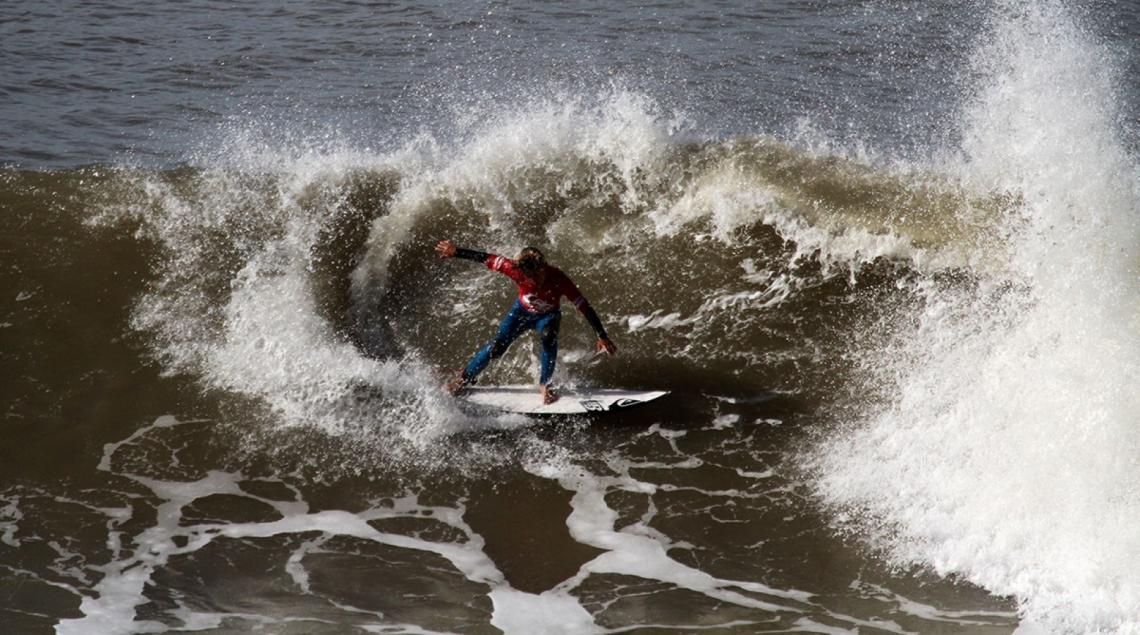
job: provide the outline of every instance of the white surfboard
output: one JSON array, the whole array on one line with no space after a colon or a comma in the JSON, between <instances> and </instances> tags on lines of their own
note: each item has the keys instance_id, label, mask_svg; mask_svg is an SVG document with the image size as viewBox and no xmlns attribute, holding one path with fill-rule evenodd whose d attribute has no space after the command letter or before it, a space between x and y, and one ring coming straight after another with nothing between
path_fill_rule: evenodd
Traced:
<instances>
[{"instance_id":1,"label":"white surfboard","mask_svg":"<svg viewBox=\"0 0 1140 635\"><path fill-rule=\"evenodd\" d=\"M567 389L559 391L560 398L552 404L543 404L537 387L532 385L507 385L503 386L470 387L460 394L460 398L470 403L501 411L528 414L565 415L610 412L649 402L666 395L669 391L646 391L615 389Z\"/></svg>"}]
</instances>

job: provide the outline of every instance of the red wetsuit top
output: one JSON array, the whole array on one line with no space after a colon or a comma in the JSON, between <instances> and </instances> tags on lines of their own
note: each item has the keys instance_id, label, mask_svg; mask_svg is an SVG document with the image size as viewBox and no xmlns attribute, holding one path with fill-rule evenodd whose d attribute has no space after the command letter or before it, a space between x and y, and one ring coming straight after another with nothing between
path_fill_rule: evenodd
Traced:
<instances>
[{"instance_id":1,"label":"red wetsuit top","mask_svg":"<svg viewBox=\"0 0 1140 635\"><path fill-rule=\"evenodd\" d=\"M606 338L606 333L596 313L571 279L558 268L548 264L544 265L544 273L541 284L527 276L518 266L516 261L500 255L465 249L456 249L456 257L482 262L490 269L501 273L512 279L518 287L519 301L523 308L532 313L542 314L559 309L561 296L565 296L579 310L601 338Z\"/></svg>"}]
</instances>

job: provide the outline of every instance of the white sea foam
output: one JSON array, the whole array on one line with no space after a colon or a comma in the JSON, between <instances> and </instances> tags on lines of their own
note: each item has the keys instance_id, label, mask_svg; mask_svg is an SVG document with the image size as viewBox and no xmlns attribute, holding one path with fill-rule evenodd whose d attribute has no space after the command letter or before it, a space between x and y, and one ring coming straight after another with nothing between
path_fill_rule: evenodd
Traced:
<instances>
[{"instance_id":1,"label":"white sea foam","mask_svg":"<svg viewBox=\"0 0 1140 635\"><path fill-rule=\"evenodd\" d=\"M530 633L543 625L567 633L598 633L592 618L573 597L561 589L537 595L513 589L483 550L484 540L464 521L464 507L426 505L410 494L355 512L332 509L312 512L302 498L284 501L252 495L240 486L245 477L239 472L211 471L196 481L165 480L118 470L115 455L123 448L144 442L157 431L186 424L165 416L118 442L106 444L100 469L137 482L158 500L154 523L131 537L133 551L118 543L119 527L135 517L131 509L108 516L109 543L113 543L111 562L95 567L103 576L81 600L79 618L61 620L56 629L59 634L99 632L110 635L143 632L163 632L169 628L163 623L136 619L137 608L148 601L144 591L155 572L169 564L171 557L191 555L219 538L245 539L319 532L322 537L301 542L282 563L300 593L311 593L305 558L331 537L348 536L401 549L434 553L448 561L466 579L486 586L494 607L491 623L509 633ZM183 512L196 501L218 494L244 497L275 508L281 518L266 522L187 523ZM301 619L242 612L215 613L177 605L169 614L183 621L187 629L218 627L222 619L242 618L267 627ZM430 518L455 530L463 538L454 542L426 540L417 536L377 530L370 521L403 518ZM362 627L377 632L433 632L410 624L398 624L381 614L337 603L344 610L362 615Z\"/></svg>"},{"instance_id":2,"label":"white sea foam","mask_svg":"<svg viewBox=\"0 0 1140 635\"><path fill-rule=\"evenodd\" d=\"M19 507L19 497L11 496L0 497L2 504L0 507L0 542L11 547L20 547L20 542L15 536L19 526L19 522L23 519L23 514Z\"/></svg>"},{"instance_id":3,"label":"white sea foam","mask_svg":"<svg viewBox=\"0 0 1140 635\"><path fill-rule=\"evenodd\" d=\"M1116 61L1055 1L1031 5L1001 6L976 56L975 69L985 82L965 114L963 179L1019 195L1021 215L1008 221L1012 244L1008 276L983 276L976 290L921 284L927 305L899 347L867 361L884 369L876 378L896 385L894 401L855 430L843 432L821 447L815 459L820 494L833 505L856 509L864 530L898 562L924 564L943 574L955 574L1018 601L1021 616L1051 632L1140 632L1140 538L1134 530L1140 519L1137 454L1140 450L1140 312L1140 192L1137 166L1118 140Z\"/></svg>"},{"instance_id":4,"label":"white sea foam","mask_svg":"<svg viewBox=\"0 0 1140 635\"><path fill-rule=\"evenodd\" d=\"M604 632L571 592L592 572L623 572L678 584L743 606L788 611L798 610L754 599L729 589L734 587L790 600L807 600L811 594L773 589L757 583L722 581L680 564L663 555L667 540L644 525L625 529L620 535L613 530L613 513L600 498L606 486L639 487L635 481L597 480L575 468L561 449L540 442L531 468L548 479L579 475L567 483L579 488L570 529L594 544L608 544L609 554L588 564L578 575L548 591L533 594L513 588L483 550L484 540L464 521L464 506L424 505L414 494L392 499L355 512L332 509L312 511L297 491L294 501L255 496L239 485L246 479L240 472L212 471L194 481L168 480L134 474L117 467L116 454L132 446L145 445L164 430L189 423L165 416L120 441L107 444L99 468L140 484L158 501L153 524L132 535L129 548L120 543L120 527L136 517L133 509L114 510L108 514L109 543L113 545L111 561L94 567L102 576L81 599L79 618L60 620L57 633L129 633L166 631L167 624L136 618L138 608L148 601L145 590L154 575L176 557L188 557L220 538L246 539L319 533L319 537L298 542L282 564L299 593L312 594L305 557L321 552L331 537L351 537L400 549L434 553L444 558L466 579L486 586L493 608L490 624L511 635L541 631L573 634ZM276 509L280 519L260 522L202 523L186 522L185 511L197 501L219 494L248 498ZM320 617L300 617L245 611L214 612L179 604L167 611L188 630L217 628L226 620L242 619L264 628L296 622L327 621ZM371 521L402 518L413 519L430 518L455 530L462 538L456 541L438 541L375 529ZM326 598L334 607L361 617L354 625L370 632L435 632L416 625L395 622L383 614Z\"/></svg>"},{"instance_id":5,"label":"white sea foam","mask_svg":"<svg viewBox=\"0 0 1140 635\"><path fill-rule=\"evenodd\" d=\"M538 594L527 593L508 587L501 587L489 593L495 608L490 624L509 634L522 634L540 632L574 634L598 633L602 631L595 623L591 614L585 610L576 598L561 590L549 591Z\"/></svg>"},{"instance_id":6,"label":"white sea foam","mask_svg":"<svg viewBox=\"0 0 1140 635\"><path fill-rule=\"evenodd\" d=\"M573 492L567 526L571 535L576 541L603 550L602 554L583 564L577 574L556 587L565 593L577 587L591 574L619 574L660 581L734 605L773 612L799 613L804 610L796 604L810 601L812 595L801 591L776 589L755 581L723 580L679 562L668 555L668 548L684 546L650 527L647 522L638 522L620 529L616 529L617 513L605 502L605 496L612 488L651 494L657 486L631 478L627 473L630 466L618 469L624 473L615 477L594 475L578 466L535 463L527 466L528 471L540 476L557 479L563 487ZM783 604L759 599L740 590L788 600ZM686 469L694 465L663 464L658 466Z\"/></svg>"}]
</instances>

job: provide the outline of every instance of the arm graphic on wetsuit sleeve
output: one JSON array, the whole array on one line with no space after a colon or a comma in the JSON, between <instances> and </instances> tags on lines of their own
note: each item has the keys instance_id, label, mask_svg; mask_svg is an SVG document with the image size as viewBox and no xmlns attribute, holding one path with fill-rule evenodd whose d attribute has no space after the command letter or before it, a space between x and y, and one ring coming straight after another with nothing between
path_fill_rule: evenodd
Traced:
<instances>
[{"instance_id":1,"label":"arm graphic on wetsuit sleeve","mask_svg":"<svg viewBox=\"0 0 1140 635\"><path fill-rule=\"evenodd\" d=\"M500 259L505 260L500 256L480 251L456 247L454 243L449 240L444 239L437 242L435 249L441 258L460 258L480 262L485 264L490 268L495 268L492 263L497 263Z\"/></svg>"},{"instance_id":2,"label":"arm graphic on wetsuit sleeve","mask_svg":"<svg viewBox=\"0 0 1140 635\"><path fill-rule=\"evenodd\" d=\"M491 254L484 252L462 248L456 248L455 251L454 257L475 261L476 262L485 263Z\"/></svg>"},{"instance_id":3,"label":"arm graphic on wetsuit sleeve","mask_svg":"<svg viewBox=\"0 0 1140 635\"><path fill-rule=\"evenodd\" d=\"M440 240L435 248L441 258L460 258L482 263L490 269L507 275L513 278L514 261L501 255L470 249L456 247L450 240Z\"/></svg>"}]
</instances>

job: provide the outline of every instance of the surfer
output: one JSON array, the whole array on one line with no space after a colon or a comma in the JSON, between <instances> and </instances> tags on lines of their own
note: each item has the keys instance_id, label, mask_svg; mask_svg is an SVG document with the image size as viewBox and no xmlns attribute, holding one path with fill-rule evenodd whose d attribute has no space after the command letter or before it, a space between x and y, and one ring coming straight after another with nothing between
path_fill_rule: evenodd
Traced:
<instances>
[{"instance_id":1,"label":"surfer","mask_svg":"<svg viewBox=\"0 0 1140 635\"><path fill-rule=\"evenodd\" d=\"M451 394L456 394L473 382L492 360L502 356L513 341L528 329L534 329L539 335L541 343L541 368L539 388L543 403L550 404L559 397L550 384L556 362L561 315L560 299L563 295L580 311L597 335L597 350L611 355L616 352L616 346L609 338L597 314L569 277L559 269L546 263L543 255L537 248L527 247L513 260L500 255L455 247L451 240L440 240L435 248L441 258L457 257L483 263L490 269L502 273L512 279L518 287L518 298L501 322L495 338L475 353L463 371L445 386Z\"/></svg>"}]
</instances>

